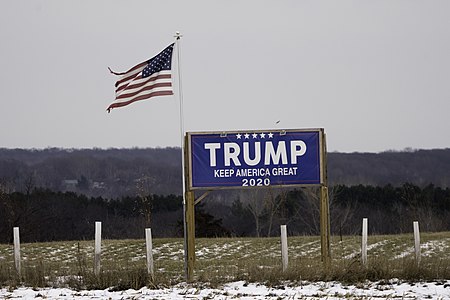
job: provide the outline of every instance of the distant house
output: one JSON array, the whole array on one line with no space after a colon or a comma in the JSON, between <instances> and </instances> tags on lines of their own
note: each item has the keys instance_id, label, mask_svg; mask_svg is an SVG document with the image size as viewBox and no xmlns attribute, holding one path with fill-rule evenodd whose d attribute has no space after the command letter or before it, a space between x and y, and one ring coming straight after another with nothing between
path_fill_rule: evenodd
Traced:
<instances>
[{"instance_id":1,"label":"distant house","mask_svg":"<svg viewBox=\"0 0 450 300\"><path fill-rule=\"evenodd\" d=\"M62 181L62 189L66 191L75 191L77 187L78 183L78 180L76 179L66 179Z\"/></svg>"},{"instance_id":2,"label":"distant house","mask_svg":"<svg viewBox=\"0 0 450 300\"><path fill-rule=\"evenodd\" d=\"M92 188L95 189L104 189L106 188L106 184L104 182L100 182L94 181L92 184Z\"/></svg>"}]
</instances>

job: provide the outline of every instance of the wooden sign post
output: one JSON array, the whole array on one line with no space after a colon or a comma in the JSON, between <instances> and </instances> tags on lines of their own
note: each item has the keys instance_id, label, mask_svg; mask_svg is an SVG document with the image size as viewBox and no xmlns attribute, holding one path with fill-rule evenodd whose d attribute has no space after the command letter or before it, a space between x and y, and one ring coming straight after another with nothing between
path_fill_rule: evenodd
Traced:
<instances>
[{"instance_id":1,"label":"wooden sign post","mask_svg":"<svg viewBox=\"0 0 450 300\"><path fill-rule=\"evenodd\" d=\"M320 188L320 224L321 246L322 261L326 267L329 267L331 260L331 233L330 222L329 199L328 187L327 170L327 160L326 155L327 151L326 146L326 137L324 131L322 134L322 172L323 182Z\"/></svg>"}]
</instances>

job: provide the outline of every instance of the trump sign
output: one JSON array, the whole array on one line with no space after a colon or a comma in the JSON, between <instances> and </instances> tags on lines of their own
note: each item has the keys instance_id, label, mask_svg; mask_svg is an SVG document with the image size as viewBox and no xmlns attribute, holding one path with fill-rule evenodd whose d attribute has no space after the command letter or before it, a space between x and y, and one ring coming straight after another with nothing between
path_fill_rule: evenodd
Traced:
<instances>
[{"instance_id":1,"label":"trump sign","mask_svg":"<svg viewBox=\"0 0 450 300\"><path fill-rule=\"evenodd\" d=\"M323 129L305 129L301 130L268 130L220 132L187 133L189 184L189 189L208 189L277 186L297 185L302 186L323 184L324 180L323 161L323 153L324 133Z\"/></svg>"}]
</instances>

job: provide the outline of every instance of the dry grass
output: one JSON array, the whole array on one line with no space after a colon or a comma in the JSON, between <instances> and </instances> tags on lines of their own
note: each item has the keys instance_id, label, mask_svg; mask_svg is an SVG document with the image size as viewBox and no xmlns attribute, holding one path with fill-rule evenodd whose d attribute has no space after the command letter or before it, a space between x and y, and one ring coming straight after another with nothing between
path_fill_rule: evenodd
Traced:
<instances>
[{"instance_id":1,"label":"dry grass","mask_svg":"<svg viewBox=\"0 0 450 300\"><path fill-rule=\"evenodd\" d=\"M333 280L352 283L368 280L379 280L395 278L414 281L423 280L450 279L450 231L440 233L421 233L421 243L422 259L420 265L415 262L412 234L385 236L369 236L368 265L363 267L360 262L360 236L345 236L342 241L336 237L332 237L332 262L328 269L321 263L319 238L314 236L288 237L289 253L289 268L284 273L281 268L280 238L234 238L196 239L196 262L195 281L215 285L237 280L244 280L275 285L287 280L292 282L301 281ZM179 239L155 239L153 243L155 266L155 276L152 280L147 273L145 250L145 242L141 240L102 240L102 273L96 277L93 273L94 241L38 243L21 244L22 270L20 277L15 270L12 245L0 245L0 285L13 287L23 284L29 286L66 286L77 289L90 288L136 289L145 286L168 286L184 281L183 241Z\"/></svg>"}]
</instances>

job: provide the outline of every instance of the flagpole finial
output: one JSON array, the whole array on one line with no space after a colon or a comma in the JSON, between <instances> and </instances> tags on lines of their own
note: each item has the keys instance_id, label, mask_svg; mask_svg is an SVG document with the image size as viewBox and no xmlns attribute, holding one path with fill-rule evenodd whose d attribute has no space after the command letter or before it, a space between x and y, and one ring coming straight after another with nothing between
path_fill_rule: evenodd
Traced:
<instances>
[{"instance_id":1,"label":"flagpole finial","mask_svg":"<svg viewBox=\"0 0 450 300\"><path fill-rule=\"evenodd\" d=\"M175 36L174 37L178 40L184 35L181 35L179 31L176 31Z\"/></svg>"}]
</instances>

